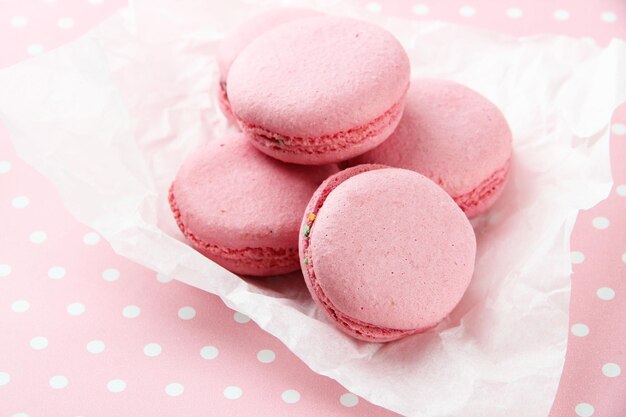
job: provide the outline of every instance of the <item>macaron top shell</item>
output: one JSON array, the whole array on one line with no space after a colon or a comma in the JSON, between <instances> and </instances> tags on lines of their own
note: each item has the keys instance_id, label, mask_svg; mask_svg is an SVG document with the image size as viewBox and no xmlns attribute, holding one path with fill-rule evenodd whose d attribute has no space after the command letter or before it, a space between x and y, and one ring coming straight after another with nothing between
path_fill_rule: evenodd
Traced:
<instances>
[{"instance_id":1,"label":"macaron top shell","mask_svg":"<svg viewBox=\"0 0 626 417\"><path fill-rule=\"evenodd\" d=\"M455 82L437 79L413 79L407 95L403 116L394 133L378 147L351 160L350 164L378 163L417 171L428 177L440 185L454 198L472 192L478 184L487 179L497 171L508 167L512 149L512 136L510 128L502 112L489 100L474 90Z\"/></svg>"},{"instance_id":2,"label":"macaron top shell","mask_svg":"<svg viewBox=\"0 0 626 417\"><path fill-rule=\"evenodd\" d=\"M226 248L241 249L252 247L295 248L298 244L298 232L302 214L312 194L323 180L338 170L335 165L308 167L281 163L256 150L239 132L219 140L214 140L191 155L180 168L172 188L185 227L200 239L210 239L210 243Z\"/></svg>"},{"instance_id":3,"label":"macaron top shell","mask_svg":"<svg viewBox=\"0 0 626 417\"><path fill-rule=\"evenodd\" d=\"M408 57L399 42L388 31L369 23L341 17L316 17L297 20L280 26L258 37L243 50L231 66L228 77L228 93L232 108L237 117L252 126L258 126L280 135L299 137L319 137L363 126L380 117L403 100L409 84L410 70Z\"/></svg>"},{"instance_id":4,"label":"macaron top shell","mask_svg":"<svg viewBox=\"0 0 626 417\"><path fill-rule=\"evenodd\" d=\"M282 7L284 8L276 8L256 15L242 23L223 40L220 44L217 51L217 59L222 81L225 81L231 65L240 52L252 41L262 34L282 24L301 18L318 16L322 13L310 9L294 8Z\"/></svg>"},{"instance_id":5,"label":"macaron top shell","mask_svg":"<svg viewBox=\"0 0 626 417\"><path fill-rule=\"evenodd\" d=\"M301 256L307 257L303 270L307 279L313 278L337 315L348 316L352 321L388 329L414 331L423 331L436 325L456 306L469 284L473 271L476 246L474 232L467 218L450 197L441 188L425 177L412 171L371 165L371 169L363 173L363 165L340 172L334 177L343 176L352 169L357 173L342 182L329 192L319 190L315 199L323 201L310 228L307 245L300 241Z\"/></svg>"}]
</instances>

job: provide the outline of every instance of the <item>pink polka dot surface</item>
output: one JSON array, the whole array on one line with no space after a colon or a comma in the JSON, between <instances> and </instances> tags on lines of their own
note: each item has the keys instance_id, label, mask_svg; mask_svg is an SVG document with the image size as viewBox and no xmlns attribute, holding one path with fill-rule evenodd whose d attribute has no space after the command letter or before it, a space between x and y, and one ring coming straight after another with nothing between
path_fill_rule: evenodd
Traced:
<instances>
[{"instance_id":1,"label":"pink polka dot surface","mask_svg":"<svg viewBox=\"0 0 626 417\"><path fill-rule=\"evenodd\" d=\"M109 416L113 415L176 416L216 415L233 416L267 415L294 416L392 416L396 414L366 402L330 380L311 371L285 347L244 316L226 308L218 298L137 265L115 254L101 236L79 224L67 211L50 183L18 158L4 129L0 127L0 286L0 416ZM609 198L578 217L571 241L573 267L569 343L564 371L551 416L618 417L626 410L626 349L626 215L626 104L615 113L611 128L611 152L614 186ZM440 19L518 35L548 33L582 37L605 46L612 37L626 38L626 4L621 0L492 1L488 0L361 1L368 13L428 19ZM26 0L0 3L0 68L58 46L77 37L126 4L123 0Z\"/></svg>"}]
</instances>

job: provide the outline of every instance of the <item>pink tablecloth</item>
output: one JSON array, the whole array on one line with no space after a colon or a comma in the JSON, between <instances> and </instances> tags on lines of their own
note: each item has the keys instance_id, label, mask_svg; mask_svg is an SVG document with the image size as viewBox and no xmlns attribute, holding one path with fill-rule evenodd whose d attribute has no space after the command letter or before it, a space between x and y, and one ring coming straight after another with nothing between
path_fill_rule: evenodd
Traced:
<instances>
[{"instance_id":1,"label":"pink tablecloth","mask_svg":"<svg viewBox=\"0 0 626 417\"><path fill-rule=\"evenodd\" d=\"M331 380L313 373L274 338L261 331L248 318L225 307L218 298L154 273L114 254L106 242L70 217L51 185L16 156L5 131L0 128L0 363L0 417L113 416L335 416L395 415L356 397ZM615 184L609 199L579 217L572 240L574 271L572 278L571 331L565 369L551 417L626 417L626 159L626 106L621 106L612 123L612 159ZM626 38L626 3L622 0L505 0L427 1L362 3L372 13L389 13L417 19L443 19L515 34L555 33L583 37L605 44L612 37ZM12 64L79 36L125 3L121 0L0 0L0 67Z\"/></svg>"}]
</instances>

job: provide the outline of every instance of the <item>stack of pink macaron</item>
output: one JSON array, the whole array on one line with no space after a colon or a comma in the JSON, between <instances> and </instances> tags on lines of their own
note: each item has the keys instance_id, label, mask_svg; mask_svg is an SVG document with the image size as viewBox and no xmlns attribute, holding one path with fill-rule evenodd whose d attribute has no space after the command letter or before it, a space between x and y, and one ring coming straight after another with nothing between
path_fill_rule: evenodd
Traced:
<instances>
[{"instance_id":1,"label":"stack of pink macaron","mask_svg":"<svg viewBox=\"0 0 626 417\"><path fill-rule=\"evenodd\" d=\"M169 202L179 228L195 249L234 273L262 277L300 270L315 302L342 331L361 340L383 342L430 330L444 320L460 301L473 275L477 240L468 218L482 214L493 205L507 182L512 150L510 129L501 111L482 95L462 85L440 79L411 79L409 58L399 41L387 31L371 23L300 9L275 9L246 21L222 42L218 55L220 74L218 101L223 112L233 126L229 133L198 150L183 164L170 189Z\"/></svg>"}]
</instances>

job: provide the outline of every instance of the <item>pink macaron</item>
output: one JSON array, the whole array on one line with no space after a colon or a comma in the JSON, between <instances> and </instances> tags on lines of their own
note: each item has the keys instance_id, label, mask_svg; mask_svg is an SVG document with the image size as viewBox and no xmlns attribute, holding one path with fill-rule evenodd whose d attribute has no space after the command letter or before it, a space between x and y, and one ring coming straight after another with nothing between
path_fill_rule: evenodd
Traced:
<instances>
[{"instance_id":1,"label":"pink macaron","mask_svg":"<svg viewBox=\"0 0 626 417\"><path fill-rule=\"evenodd\" d=\"M378 147L349 161L349 165L377 163L416 171L430 178L446 190L469 217L473 217L485 211L493 205L501 193L507 181L512 153L512 136L510 128L502 112L489 100L472 89L452 81L433 79L417 79L412 81L407 97L404 113L399 125L390 138Z\"/></svg>"},{"instance_id":2,"label":"pink macaron","mask_svg":"<svg viewBox=\"0 0 626 417\"><path fill-rule=\"evenodd\" d=\"M397 39L384 29L369 23L341 17L317 17L296 20L282 25L261 35L247 46L233 62L228 75L228 94L232 110L240 126L258 149L279 160L301 164L321 164L341 161L358 155L380 144L393 132L401 117L410 77L409 58Z\"/></svg>"},{"instance_id":3,"label":"pink macaron","mask_svg":"<svg viewBox=\"0 0 626 417\"><path fill-rule=\"evenodd\" d=\"M286 273L299 269L298 234L302 214L312 194L323 180L339 169L335 166L308 167L281 163L259 152L239 133L234 133L222 140L215 140L191 155L181 167L170 189L169 196L170 206L180 230L195 249L214 261L233 272L246 275L263 276Z\"/></svg>"},{"instance_id":4,"label":"pink macaron","mask_svg":"<svg viewBox=\"0 0 626 417\"><path fill-rule=\"evenodd\" d=\"M256 15L242 23L225 38L218 47L217 54L217 61L220 74L218 94L218 102L223 113L231 123L236 124L235 119L232 114L227 92L227 77L231 64L242 50L251 42L262 34L282 24L301 18L318 16L322 14L311 9L291 8L285 7L273 9Z\"/></svg>"},{"instance_id":5,"label":"pink macaron","mask_svg":"<svg viewBox=\"0 0 626 417\"><path fill-rule=\"evenodd\" d=\"M302 270L311 295L319 306L340 329L353 337L367 341L386 342L431 329L443 320L454 308L463 296L473 274L476 248L475 236L468 219L447 193L429 179L413 171L370 164L349 168L330 177L317 189L305 211L300 238L300 254Z\"/></svg>"}]
</instances>

